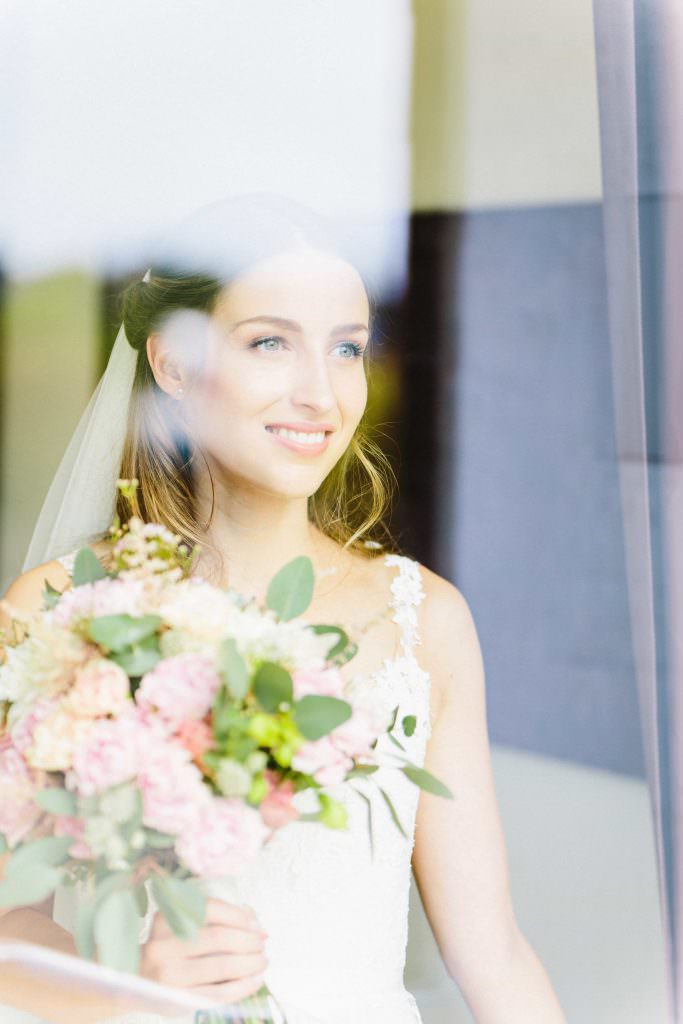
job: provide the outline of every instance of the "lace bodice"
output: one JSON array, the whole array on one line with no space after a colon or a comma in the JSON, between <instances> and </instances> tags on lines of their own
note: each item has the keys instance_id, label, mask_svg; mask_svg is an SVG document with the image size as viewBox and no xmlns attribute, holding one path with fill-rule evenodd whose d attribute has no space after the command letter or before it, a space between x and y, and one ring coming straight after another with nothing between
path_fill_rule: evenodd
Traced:
<instances>
[{"instance_id":1,"label":"lace bodice","mask_svg":"<svg viewBox=\"0 0 683 1024\"><path fill-rule=\"evenodd\" d=\"M236 879L214 884L213 894L252 906L269 936L264 947L269 961L264 977L274 996L279 999L290 1024L414 1024L421 1021L415 998L404 988L411 864L419 789L394 767L399 749L384 735L375 750L382 765L372 777L389 795L407 838L397 829L388 806L374 782L360 778L325 789L347 806L349 828L336 831L316 822L293 823L277 831L248 870ZM405 555L385 554L384 563L398 570L391 579L390 616L399 627L399 653L366 678L364 685L379 687L398 709L397 721L414 714L417 724L412 736L399 738L411 762L422 766L431 729L429 674L420 667L414 652L420 642L417 609L424 597L419 564ZM74 911L73 890L63 889L56 893L54 919L71 930ZM150 1014L130 1014L115 1020L121 1024L157 1024L165 1018ZM315 793L304 790L295 796L295 805L304 812L317 808ZM59 560L71 572L74 555L66 555ZM145 940L151 918L149 914L141 939ZM372 845L369 837L368 820L372 820ZM174 1017L175 1024L185 1024L185 1018Z\"/></svg>"}]
</instances>

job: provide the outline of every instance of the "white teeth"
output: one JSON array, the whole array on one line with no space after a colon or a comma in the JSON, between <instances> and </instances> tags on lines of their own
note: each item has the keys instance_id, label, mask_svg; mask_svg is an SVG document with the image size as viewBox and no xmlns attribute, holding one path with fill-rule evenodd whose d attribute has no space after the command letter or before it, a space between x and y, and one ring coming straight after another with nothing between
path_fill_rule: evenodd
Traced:
<instances>
[{"instance_id":1,"label":"white teeth","mask_svg":"<svg viewBox=\"0 0 683 1024\"><path fill-rule=\"evenodd\" d=\"M313 433L311 432L298 432L290 429L277 427L274 428L270 427L268 429L272 432L288 438L300 443L313 445L322 443L325 438L325 432L323 431Z\"/></svg>"}]
</instances>

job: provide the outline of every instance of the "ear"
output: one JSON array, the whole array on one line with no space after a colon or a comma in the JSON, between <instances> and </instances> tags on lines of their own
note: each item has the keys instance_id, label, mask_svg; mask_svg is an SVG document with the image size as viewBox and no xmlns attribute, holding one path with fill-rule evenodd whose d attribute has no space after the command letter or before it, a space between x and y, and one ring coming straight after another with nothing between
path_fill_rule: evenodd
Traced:
<instances>
[{"instance_id":1,"label":"ear","mask_svg":"<svg viewBox=\"0 0 683 1024\"><path fill-rule=\"evenodd\" d=\"M178 389L184 389L184 381L182 371L175 352L173 346L169 345L161 332L155 332L148 337L146 344L148 360L157 385L171 397L177 399L181 397L178 393Z\"/></svg>"}]
</instances>

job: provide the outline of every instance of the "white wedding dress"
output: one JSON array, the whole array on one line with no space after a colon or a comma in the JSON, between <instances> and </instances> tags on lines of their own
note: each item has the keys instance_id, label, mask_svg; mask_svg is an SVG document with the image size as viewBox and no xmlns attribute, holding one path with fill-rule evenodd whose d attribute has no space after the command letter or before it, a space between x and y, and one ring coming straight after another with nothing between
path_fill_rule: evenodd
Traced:
<instances>
[{"instance_id":1,"label":"white wedding dress","mask_svg":"<svg viewBox=\"0 0 683 1024\"><path fill-rule=\"evenodd\" d=\"M335 831L319 823L293 823L277 831L248 870L236 880L240 901L252 906L268 935L264 949L269 961L264 980L292 1024L415 1024L422 1021L414 996L406 990L403 980L407 942L409 895L416 812L420 790L397 768L390 767L400 750L384 735L376 748L387 760L372 777L325 788L348 808L348 829ZM424 597L419 564L404 555L386 554L385 563L396 568L389 599L393 620L400 626L400 653L367 678L369 686L380 687L398 709L397 723L406 715L415 714L418 723L412 736L403 738L401 729L395 729L410 761L422 766L432 725L430 717L430 678L415 659L414 648L419 642L416 608ZM56 893L54 920L72 931L74 890L63 888ZM156 1024L164 1020L192 1024L192 1015L170 1018L144 1012L109 1019L120 1024ZM390 796L408 839L399 832L375 783L379 783ZM313 792L298 792L294 802L301 811L314 810L318 803ZM367 804L353 789L362 790L371 800L374 843L374 860L370 848ZM71 572L73 555L59 559ZM152 919L148 916L143 941Z\"/></svg>"}]
</instances>

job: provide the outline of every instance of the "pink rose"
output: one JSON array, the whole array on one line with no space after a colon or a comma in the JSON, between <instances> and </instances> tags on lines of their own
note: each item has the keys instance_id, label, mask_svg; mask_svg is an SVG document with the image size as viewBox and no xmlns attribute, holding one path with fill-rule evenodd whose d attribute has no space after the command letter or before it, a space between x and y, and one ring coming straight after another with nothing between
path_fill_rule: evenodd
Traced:
<instances>
[{"instance_id":1,"label":"pink rose","mask_svg":"<svg viewBox=\"0 0 683 1024\"><path fill-rule=\"evenodd\" d=\"M171 731L177 730L185 719L203 719L211 707L215 695L221 684L221 680L213 664L212 658L202 654L191 652L170 657L161 661L150 671L144 675L135 696L137 704L148 711L155 711Z\"/></svg>"},{"instance_id":2,"label":"pink rose","mask_svg":"<svg viewBox=\"0 0 683 1024\"><path fill-rule=\"evenodd\" d=\"M188 749L168 739L157 738L156 742L151 742L144 752L138 776L138 781L143 799L143 823L149 827L171 834L195 830L197 817L201 810L211 799L210 791L203 781L202 774L192 761Z\"/></svg>"},{"instance_id":3,"label":"pink rose","mask_svg":"<svg viewBox=\"0 0 683 1024\"><path fill-rule=\"evenodd\" d=\"M193 828L186 830L175 843L175 851L186 867L198 876L208 878L239 874L254 860L270 833L257 809L251 807L239 799L213 798L203 806Z\"/></svg>"},{"instance_id":4,"label":"pink rose","mask_svg":"<svg viewBox=\"0 0 683 1024\"><path fill-rule=\"evenodd\" d=\"M203 754L213 746L214 742L212 727L205 720L189 720L182 723L175 737L178 742L189 751L194 760L200 759Z\"/></svg>"},{"instance_id":5,"label":"pink rose","mask_svg":"<svg viewBox=\"0 0 683 1024\"><path fill-rule=\"evenodd\" d=\"M299 817L299 813L292 802L296 792L293 782L289 779L284 780L278 785L278 774L270 770L265 770L264 774L268 788L268 792L259 805L260 812L265 823L270 829L276 829Z\"/></svg>"},{"instance_id":6,"label":"pink rose","mask_svg":"<svg viewBox=\"0 0 683 1024\"><path fill-rule=\"evenodd\" d=\"M94 582L71 588L64 593L52 610L53 621L59 625L68 628L81 619L88 619L105 615L126 613L134 616L144 613L143 602L144 590L142 581L130 581L106 577Z\"/></svg>"},{"instance_id":7,"label":"pink rose","mask_svg":"<svg viewBox=\"0 0 683 1024\"><path fill-rule=\"evenodd\" d=\"M45 785L45 775L41 772L33 771L12 742L8 735L0 739L0 831L5 837L10 849L25 838L43 812L34 801L34 796Z\"/></svg>"},{"instance_id":8,"label":"pink rose","mask_svg":"<svg viewBox=\"0 0 683 1024\"><path fill-rule=\"evenodd\" d=\"M91 720L79 719L60 704L52 713L42 718L33 729L32 742L25 752L25 757L32 766L50 771L66 771L71 768L78 751L87 743L94 724Z\"/></svg>"},{"instance_id":9,"label":"pink rose","mask_svg":"<svg viewBox=\"0 0 683 1024\"><path fill-rule=\"evenodd\" d=\"M296 670L292 673L294 696L297 700L306 695L314 694L335 697L344 700L344 684L338 669L333 667L310 670Z\"/></svg>"},{"instance_id":10,"label":"pink rose","mask_svg":"<svg viewBox=\"0 0 683 1024\"><path fill-rule=\"evenodd\" d=\"M292 758L292 767L297 770L311 775L322 785L334 785L343 781L347 773L353 766L353 760L336 747L328 734L315 741L308 741L302 745Z\"/></svg>"},{"instance_id":11,"label":"pink rose","mask_svg":"<svg viewBox=\"0 0 683 1024\"><path fill-rule=\"evenodd\" d=\"M75 788L83 795L92 795L134 778L137 774L142 760L142 751L152 735L133 713L113 719L102 719L94 722L87 740L75 749L71 771L67 783L71 788Z\"/></svg>"},{"instance_id":12,"label":"pink rose","mask_svg":"<svg viewBox=\"0 0 683 1024\"><path fill-rule=\"evenodd\" d=\"M32 705L30 711L11 726L12 741L17 749L23 753L27 751L33 743L34 732L38 724L55 711L59 705L58 699L41 698Z\"/></svg>"},{"instance_id":13,"label":"pink rose","mask_svg":"<svg viewBox=\"0 0 683 1024\"><path fill-rule=\"evenodd\" d=\"M367 757L372 755L371 744L378 738L377 723L376 717L367 709L363 707L354 707L350 718L334 729L330 736L335 746L345 754L353 758L363 756Z\"/></svg>"},{"instance_id":14,"label":"pink rose","mask_svg":"<svg viewBox=\"0 0 683 1024\"><path fill-rule=\"evenodd\" d=\"M77 673L74 685L64 700L64 704L71 712L80 717L93 718L110 714L117 715L129 705L131 700L129 679L125 671L114 662L102 657L98 657L86 663Z\"/></svg>"}]
</instances>

